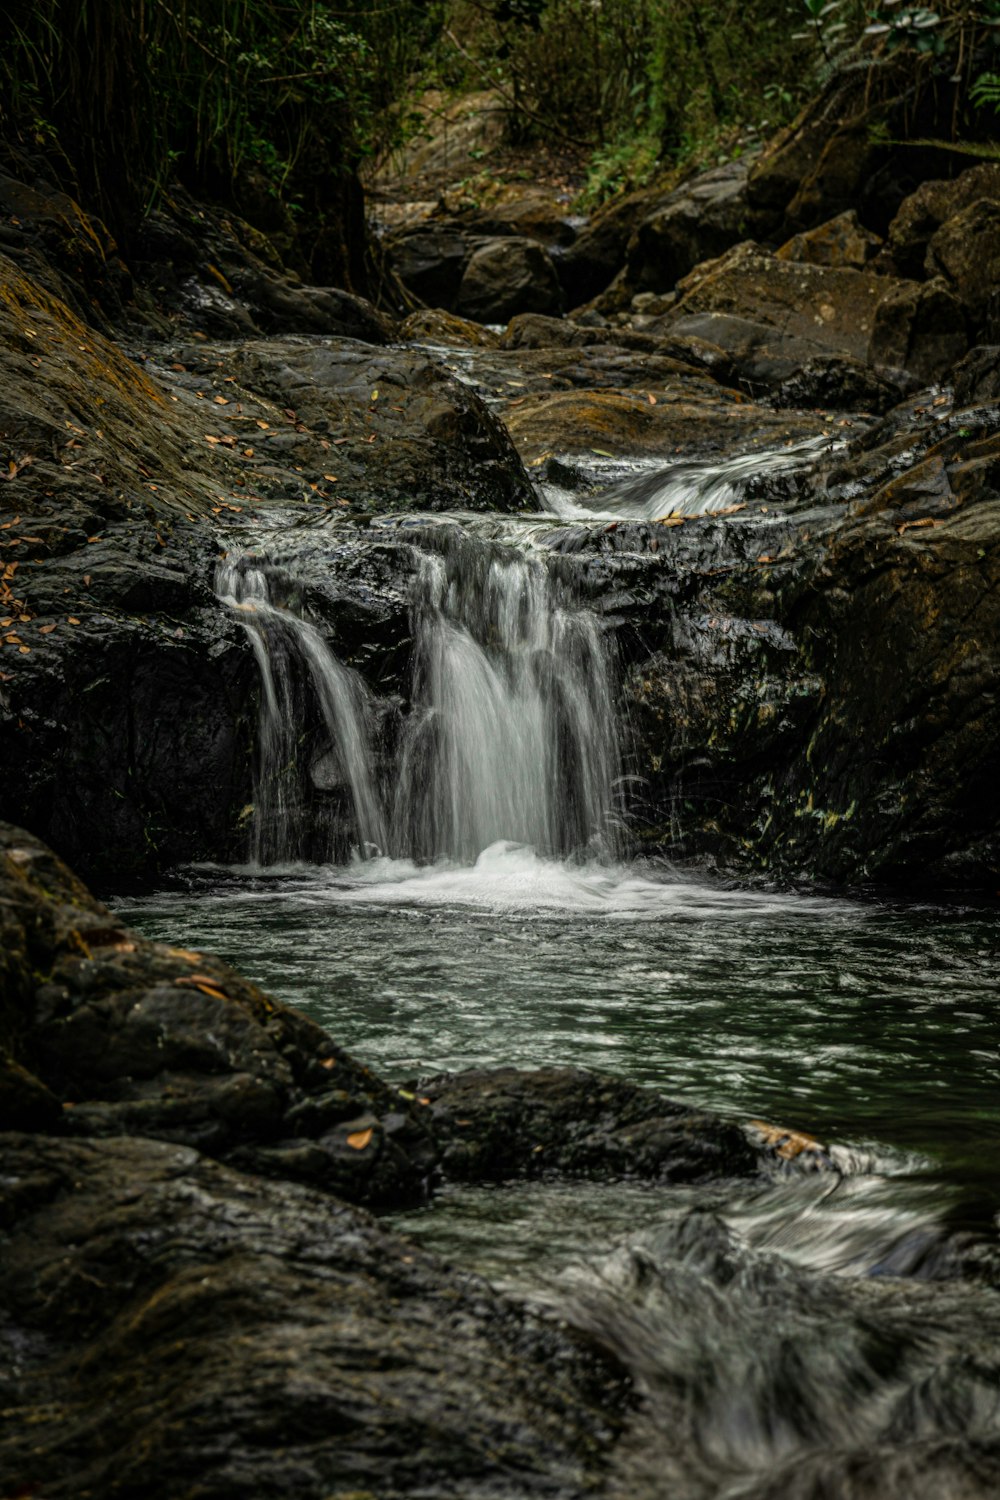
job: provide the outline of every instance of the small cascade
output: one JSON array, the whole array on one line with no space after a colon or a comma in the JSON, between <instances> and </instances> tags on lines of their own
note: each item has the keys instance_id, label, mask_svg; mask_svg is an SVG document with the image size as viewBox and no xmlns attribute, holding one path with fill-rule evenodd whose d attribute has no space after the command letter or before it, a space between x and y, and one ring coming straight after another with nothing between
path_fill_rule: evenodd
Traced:
<instances>
[{"instance_id":1,"label":"small cascade","mask_svg":"<svg viewBox=\"0 0 1000 1500\"><path fill-rule=\"evenodd\" d=\"M329 740L329 750L317 766L313 778L323 783L345 782L349 790L356 845L362 852L385 849L387 836L381 801L374 775L374 701L361 676L338 661L315 626L272 600L268 571L246 556L221 563L216 580L217 593L237 614L251 642L261 674L261 709L253 858L263 865L298 855L296 743L301 730L293 694L292 664L297 658L306 668Z\"/></svg>"},{"instance_id":2,"label":"small cascade","mask_svg":"<svg viewBox=\"0 0 1000 1500\"><path fill-rule=\"evenodd\" d=\"M393 823L396 851L425 859L445 854L468 861L500 839L532 845L539 853L613 855L616 845L615 789L619 758L614 696L607 652L594 615L560 598L556 585L541 561L452 533L444 553L419 555L413 612L416 653L412 712L404 735Z\"/></svg>"},{"instance_id":3,"label":"small cascade","mask_svg":"<svg viewBox=\"0 0 1000 1500\"><path fill-rule=\"evenodd\" d=\"M497 841L531 845L541 854L612 857L617 853L619 752L612 663L595 615L575 605L565 585L555 582L542 560L447 526L428 530L406 549L414 569L410 611L414 645L410 706L394 747L380 744L378 702L359 675L336 658L318 628L281 602L284 576L250 552L220 565L216 591L237 616L253 646L261 677L260 752L252 855L261 865L296 858L318 841L303 825L304 809L297 753L304 726L300 682L310 684L331 748L311 763L313 789L346 788L353 822L352 846L362 857L375 852L424 860L446 857L469 862ZM381 779L376 768L384 751L396 754Z\"/></svg>"}]
</instances>

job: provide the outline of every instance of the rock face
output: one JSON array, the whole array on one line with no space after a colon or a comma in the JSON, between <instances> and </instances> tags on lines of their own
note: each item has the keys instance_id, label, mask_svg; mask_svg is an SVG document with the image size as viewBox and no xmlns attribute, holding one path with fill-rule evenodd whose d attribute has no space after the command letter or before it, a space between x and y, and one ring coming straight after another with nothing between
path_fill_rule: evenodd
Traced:
<instances>
[{"instance_id":1,"label":"rock face","mask_svg":"<svg viewBox=\"0 0 1000 1500\"><path fill-rule=\"evenodd\" d=\"M627 690L637 731L639 771L647 776L650 800L645 836L679 853L716 848L723 861L783 872L802 869L838 882L994 890L1000 867L1000 801L997 796L998 570L1000 563L1000 444L994 408L927 409L912 401L807 484L799 510L774 523L752 505L742 522L693 521L655 538L670 604L654 653L634 660ZM640 600L654 587L648 565L632 573L631 589ZM641 537L612 539L624 553L640 553Z\"/></svg>"},{"instance_id":2,"label":"rock face","mask_svg":"<svg viewBox=\"0 0 1000 1500\"><path fill-rule=\"evenodd\" d=\"M242 518L279 506L310 514L418 508L522 508L534 503L530 484L506 432L474 392L422 356L347 340L249 341L224 356L197 342L134 360L0 255L0 322L3 334L0 434L6 478L0 490L0 753L6 772L0 792L0 812L45 832L92 874L104 869L119 879L192 858L234 855L242 845L239 815L250 799L256 672L245 639L216 601L212 580L220 553L235 543Z\"/></svg>"}]
</instances>

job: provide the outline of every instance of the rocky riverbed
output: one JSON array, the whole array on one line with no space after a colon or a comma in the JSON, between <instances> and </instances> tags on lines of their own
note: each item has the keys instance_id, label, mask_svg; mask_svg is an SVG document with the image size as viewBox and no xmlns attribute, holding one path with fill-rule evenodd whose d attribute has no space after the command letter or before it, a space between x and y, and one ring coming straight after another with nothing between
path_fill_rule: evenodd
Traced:
<instances>
[{"instance_id":1,"label":"rocky riverbed","mask_svg":"<svg viewBox=\"0 0 1000 1500\"><path fill-rule=\"evenodd\" d=\"M595 1294L572 1318L544 1316L392 1234L368 1212L424 1202L442 1183L634 1179L705 1191L789 1168L831 1169L826 1149L793 1131L741 1124L583 1069L500 1070L387 1082L356 1061L319 1027L202 952L155 944L122 926L60 860L106 888L151 881L182 861L244 858L260 820L260 760L269 689L246 620L264 604L301 623L301 638L352 673L387 805L426 677L416 582L467 566L485 591L493 563L525 558L526 594L543 578L558 606L593 617L622 727L616 845L755 879L995 897L1000 871L1000 442L997 281L1000 169L929 154L922 173L860 129L851 82L837 85L761 154L576 221L560 203L525 194L485 208L396 202L382 245L394 307L297 281L258 230L176 192L152 215L126 266L104 228L40 171L0 178L0 880L0 1212L4 1494L397 1496L651 1493L697 1372L664 1371ZM866 1407L865 1450L850 1448L815 1388L799 1416L754 1438L766 1474L743 1493L858 1494L935 1482L986 1495L996 1478L995 1358L922 1343L919 1311L761 1269L705 1217L627 1273L665 1326L678 1285L707 1307L744 1295L762 1329L771 1292L797 1307L807 1343L824 1299L851 1310L843 1388L869 1390L891 1365L891 1399ZM349 788L302 665L289 671L282 813L301 857L326 858L351 842ZM995 1246L948 1235L932 1275L970 1279L992 1310ZM218 599L219 566L267 578L267 594ZM809 1425L838 1457L781 1475ZM975 1329L977 1315L932 1293L926 1315ZM694 1496L718 1492L701 1460L672 1471ZM711 1462L755 1465L733 1434ZM965 1412L978 1438L972 1455L955 1434Z\"/></svg>"}]
</instances>

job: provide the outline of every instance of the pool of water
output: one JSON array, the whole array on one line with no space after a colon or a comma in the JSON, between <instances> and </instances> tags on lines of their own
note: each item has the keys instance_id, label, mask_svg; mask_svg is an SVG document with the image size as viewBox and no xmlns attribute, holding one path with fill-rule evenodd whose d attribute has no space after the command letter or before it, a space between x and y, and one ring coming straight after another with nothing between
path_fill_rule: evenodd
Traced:
<instances>
[{"instance_id":1,"label":"pool of water","mask_svg":"<svg viewBox=\"0 0 1000 1500\"><path fill-rule=\"evenodd\" d=\"M446 1188L426 1210L396 1217L397 1228L611 1349L631 1373L638 1405L606 1476L609 1500L615 1500L989 1500L1000 1492L1000 1300L997 1249L1000 1203L1000 1041L996 914L986 911L739 890L654 865L601 866L542 859L525 847L498 843L470 866L377 860L345 866L189 870L159 894L114 903L122 917L148 935L219 953L284 1001L301 1006L364 1060L397 1081L470 1065L569 1063L608 1070L736 1118L764 1118L816 1134L829 1144L834 1170L680 1188L656 1184L553 1182Z\"/></svg>"},{"instance_id":2,"label":"pool of water","mask_svg":"<svg viewBox=\"0 0 1000 1500\"><path fill-rule=\"evenodd\" d=\"M993 912L895 905L727 888L654 866L588 866L541 859L525 848L497 844L470 866L378 860L342 867L191 871L174 889L116 904L122 916L151 936L218 953L279 998L306 1010L360 1057L395 1080L472 1065L569 1063L608 1070L724 1113L772 1118L825 1138L877 1143L924 1156L970 1178L996 1172L995 1149L1000 1142L998 928Z\"/></svg>"}]
</instances>

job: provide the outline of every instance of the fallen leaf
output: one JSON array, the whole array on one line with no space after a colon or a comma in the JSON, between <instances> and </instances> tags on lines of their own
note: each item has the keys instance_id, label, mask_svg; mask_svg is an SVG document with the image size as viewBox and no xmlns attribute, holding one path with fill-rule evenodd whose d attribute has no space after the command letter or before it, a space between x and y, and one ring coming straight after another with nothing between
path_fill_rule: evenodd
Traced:
<instances>
[{"instance_id":1,"label":"fallen leaf","mask_svg":"<svg viewBox=\"0 0 1000 1500\"><path fill-rule=\"evenodd\" d=\"M225 405L229 404L228 399L220 395L216 395L213 399L215 404Z\"/></svg>"},{"instance_id":2,"label":"fallen leaf","mask_svg":"<svg viewBox=\"0 0 1000 1500\"><path fill-rule=\"evenodd\" d=\"M261 430L269 430L269 423L260 419L255 419L255 425Z\"/></svg>"},{"instance_id":3,"label":"fallen leaf","mask_svg":"<svg viewBox=\"0 0 1000 1500\"><path fill-rule=\"evenodd\" d=\"M44 635L49 634L56 630L57 626L57 623L51 623L40 627L39 628L39 633Z\"/></svg>"},{"instance_id":4,"label":"fallen leaf","mask_svg":"<svg viewBox=\"0 0 1000 1500\"><path fill-rule=\"evenodd\" d=\"M355 1150L363 1150L367 1147L371 1140L373 1135L373 1129L369 1128L363 1131L355 1132L348 1134L347 1139L347 1144Z\"/></svg>"},{"instance_id":5,"label":"fallen leaf","mask_svg":"<svg viewBox=\"0 0 1000 1500\"><path fill-rule=\"evenodd\" d=\"M76 617L67 617L68 622L72 625L79 625L81 622L80 618Z\"/></svg>"},{"instance_id":6,"label":"fallen leaf","mask_svg":"<svg viewBox=\"0 0 1000 1500\"><path fill-rule=\"evenodd\" d=\"M647 393L647 399L650 404L655 406L657 404L657 400L655 396L651 393Z\"/></svg>"},{"instance_id":7,"label":"fallen leaf","mask_svg":"<svg viewBox=\"0 0 1000 1500\"><path fill-rule=\"evenodd\" d=\"M336 1059L333 1057L329 1057L321 1060L321 1065L324 1069L331 1070L336 1066Z\"/></svg>"},{"instance_id":8,"label":"fallen leaf","mask_svg":"<svg viewBox=\"0 0 1000 1500\"><path fill-rule=\"evenodd\" d=\"M22 644L18 648L20 654L30 654L31 648L27 646Z\"/></svg>"}]
</instances>

